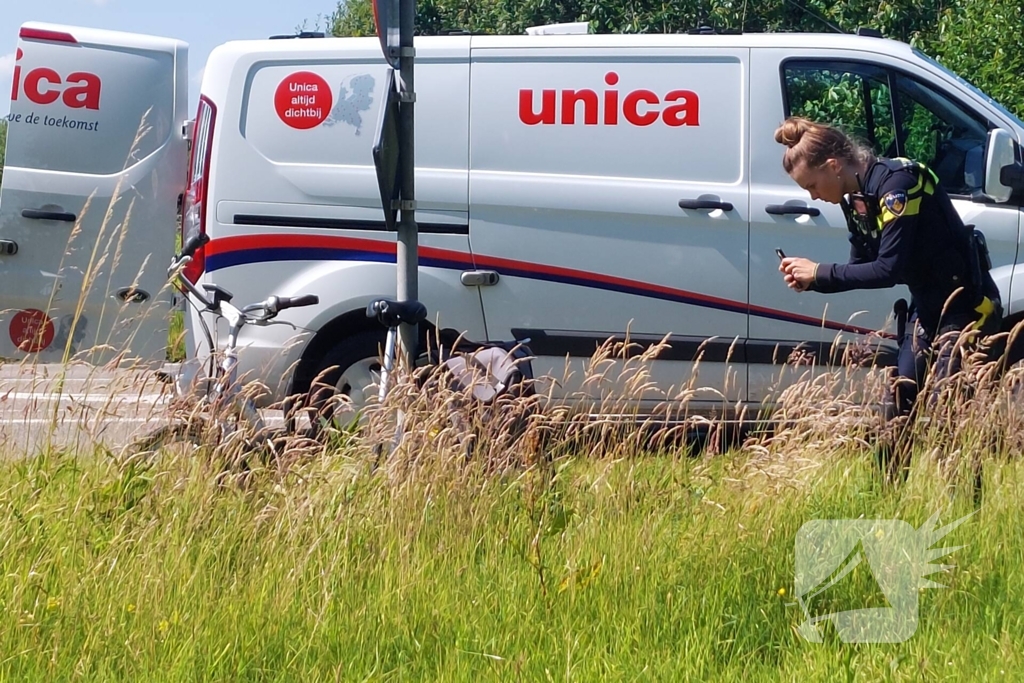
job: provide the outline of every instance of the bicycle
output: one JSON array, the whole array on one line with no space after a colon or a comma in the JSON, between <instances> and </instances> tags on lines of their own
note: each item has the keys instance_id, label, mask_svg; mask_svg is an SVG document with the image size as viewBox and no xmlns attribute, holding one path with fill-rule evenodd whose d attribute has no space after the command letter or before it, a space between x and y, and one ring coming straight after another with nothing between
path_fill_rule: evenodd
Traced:
<instances>
[{"instance_id":1,"label":"bicycle","mask_svg":"<svg viewBox=\"0 0 1024 683\"><path fill-rule=\"evenodd\" d=\"M193 298L185 298L192 305L201 305L203 310L225 320L229 329L222 359L204 382L205 390L201 392L198 406L188 414L141 437L131 444L134 453L153 451L174 443L191 443L197 446L214 439L218 444L226 442L233 434L241 433L245 436L247 450L266 443L278 434L267 429L252 397L243 392L237 381L238 351L237 345L240 332L247 325L291 324L273 320L285 309L319 304L319 297L312 294L289 297L271 296L263 301L239 308L232 304L233 294L214 283L203 283L202 291L180 273L191 260L195 251L209 241L208 235L200 235L188 241L179 254L174 256L168 269L168 279L175 281ZM192 377L180 372L175 383L176 394L182 400L194 394ZM200 318L205 336L211 350L211 366L213 365L215 345L207 323ZM288 433L288 421L283 432Z\"/></svg>"},{"instance_id":2,"label":"bicycle","mask_svg":"<svg viewBox=\"0 0 1024 683\"><path fill-rule=\"evenodd\" d=\"M153 451L175 443L190 443L197 446L214 441L220 445L239 432L246 440L245 451L271 442L274 438L298 431L296 415L286 405L285 426L278 430L268 430L252 398L243 392L237 381L238 337L244 325L290 324L273 320L284 309L319 304L319 297L309 294L293 297L272 296L263 301L239 308L230 303L234 295L216 284L204 283L201 290L180 274L197 249L210 241L205 234L190 240L172 260L168 270L168 279L174 279L191 297L187 302L228 321L229 330L221 361L207 379L198 404L190 413L139 438L130 446L135 453ZM509 394L517 396L532 395L532 372L529 349L521 342L470 342L453 330L440 330L436 349L422 348L416 350L417 388L445 386L467 391L478 404L491 405L500 397ZM404 323L419 325L427 319L427 308L417 300L401 302L378 298L367 305L366 314L387 328L377 395L378 403L383 403L394 380L400 325ZM176 393L181 399L191 395L191 378L184 371L175 380ZM310 421L310 437L318 441L324 435L314 415ZM200 318L209 349L215 348L209 326ZM402 439L402 421L400 415L392 448ZM379 459L382 448L378 446L375 450ZM450 419L457 423L459 418L453 414Z\"/></svg>"}]
</instances>

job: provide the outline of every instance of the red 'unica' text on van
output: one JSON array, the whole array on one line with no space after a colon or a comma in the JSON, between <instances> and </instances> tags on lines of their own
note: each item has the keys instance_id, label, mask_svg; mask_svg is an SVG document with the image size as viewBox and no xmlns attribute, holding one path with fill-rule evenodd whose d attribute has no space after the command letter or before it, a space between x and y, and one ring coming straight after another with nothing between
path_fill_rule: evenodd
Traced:
<instances>
[{"instance_id":1,"label":"red 'unica' text on van","mask_svg":"<svg viewBox=\"0 0 1024 683\"><path fill-rule=\"evenodd\" d=\"M75 109L80 108L99 110L102 82L97 74L81 71L72 72L63 78L56 70L46 67L38 67L28 71L22 79L22 67L18 64L23 56L23 51L19 48L16 53L16 58L11 97L12 101L19 100L19 91L23 90L25 95L31 102L41 105L52 104L61 98L65 106Z\"/></svg>"},{"instance_id":2,"label":"red 'unica' text on van","mask_svg":"<svg viewBox=\"0 0 1024 683\"><path fill-rule=\"evenodd\" d=\"M695 92L688 90L673 90L664 95L664 102L673 104L660 112L660 117L667 126L699 126L699 98ZM622 101L622 113L626 121L637 126L648 126L659 120L658 106L663 102L655 92L645 89L638 89L627 93ZM560 123L564 125L576 124L576 103L584 103L583 124L588 125L598 125L598 94L591 89L573 90L566 89L561 91ZM519 115L522 122L528 125L546 124L551 125L556 123L556 89L541 90L541 112L535 112L534 89L520 89L519 94ZM605 90L603 94L603 125L618 125L619 90ZM619 82L619 76L614 71L605 75L605 84L613 86ZM641 105L647 109L641 113Z\"/></svg>"}]
</instances>

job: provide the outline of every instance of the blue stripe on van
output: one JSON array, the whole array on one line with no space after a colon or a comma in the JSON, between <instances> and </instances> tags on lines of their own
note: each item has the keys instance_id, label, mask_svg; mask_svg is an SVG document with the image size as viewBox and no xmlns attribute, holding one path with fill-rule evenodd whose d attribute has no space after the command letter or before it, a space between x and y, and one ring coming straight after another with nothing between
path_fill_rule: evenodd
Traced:
<instances>
[{"instance_id":1,"label":"blue stripe on van","mask_svg":"<svg viewBox=\"0 0 1024 683\"><path fill-rule=\"evenodd\" d=\"M461 270L476 268L493 268L505 277L519 277L617 292L816 327L859 334L872 334L875 330L774 309L675 288L597 273L481 255L474 255L452 250L420 246L419 259L422 266ZM264 262L333 260L396 263L396 246L395 242L339 236L290 234L264 234L226 237L211 241L206 247L206 270L212 272L230 267Z\"/></svg>"}]
</instances>

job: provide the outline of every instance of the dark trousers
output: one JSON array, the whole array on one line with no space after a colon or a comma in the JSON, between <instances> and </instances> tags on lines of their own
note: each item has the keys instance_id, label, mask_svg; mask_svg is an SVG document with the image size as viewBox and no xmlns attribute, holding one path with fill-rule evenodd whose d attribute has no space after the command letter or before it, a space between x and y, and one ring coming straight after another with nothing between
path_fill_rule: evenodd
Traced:
<instances>
[{"instance_id":1,"label":"dark trousers","mask_svg":"<svg viewBox=\"0 0 1024 683\"><path fill-rule=\"evenodd\" d=\"M926 329L919 320L916 311L911 311L898 342L897 366L890 397L886 406L887 418L909 415L917 400L920 388L924 384L929 366L933 368L934 386L938 387L947 379L958 373L961 368L961 355L956 346L959 334L977 321L978 317L974 313L947 315L937 330ZM998 330L1001 322L1001 316L995 315L988 319L981 334L991 334Z\"/></svg>"},{"instance_id":2,"label":"dark trousers","mask_svg":"<svg viewBox=\"0 0 1024 683\"><path fill-rule=\"evenodd\" d=\"M935 399L942 384L961 370L961 350L956 347L960 333L976 322L979 317L973 313L947 315L938 329L930 330L921 324L915 311L911 310L905 321L898 320L898 350L896 370L885 405L886 420L910 415L918 399L919 392L927 377L928 368L932 366L934 390L929 398ZM890 479L906 477L906 463L894 457L892 443L882 442L877 453L879 464ZM980 333L988 335L995 333L1001 325L1001 311L987 320Z\"/></svg>"}]
</instances>

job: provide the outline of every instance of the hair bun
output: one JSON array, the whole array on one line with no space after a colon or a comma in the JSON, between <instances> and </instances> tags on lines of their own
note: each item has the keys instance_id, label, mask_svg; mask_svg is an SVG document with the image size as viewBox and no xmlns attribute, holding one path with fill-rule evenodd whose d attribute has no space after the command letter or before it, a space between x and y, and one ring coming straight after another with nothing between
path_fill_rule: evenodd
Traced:
<instances>
[{"instance_id":1,"label":"hair bun","mask_svg":"<svg viewBox=\"0 0 1024 683\"><path fill-rule=\"evenodd\" d=\"M805 133L812 128L814 124L805 118L797 117L789 117L778 128L775 133L775 138L776 142L791 148L797 145L800 141Z\"/></svg>"}]
</instances>

